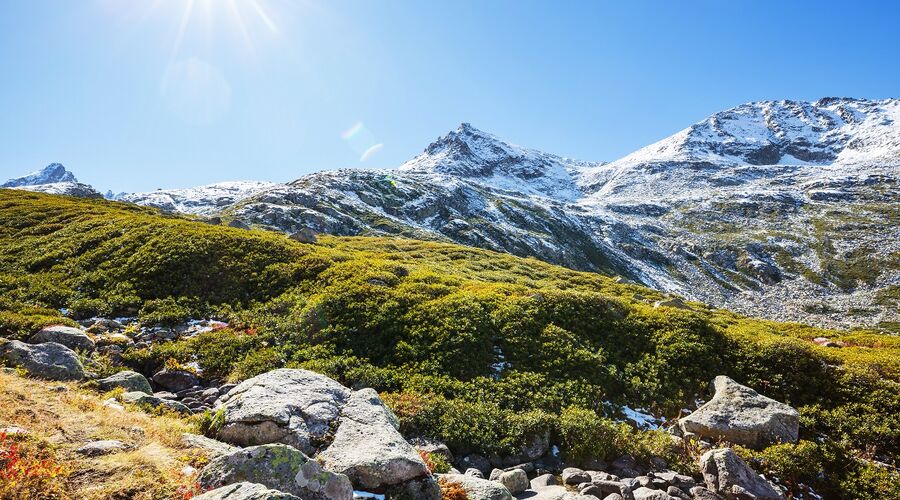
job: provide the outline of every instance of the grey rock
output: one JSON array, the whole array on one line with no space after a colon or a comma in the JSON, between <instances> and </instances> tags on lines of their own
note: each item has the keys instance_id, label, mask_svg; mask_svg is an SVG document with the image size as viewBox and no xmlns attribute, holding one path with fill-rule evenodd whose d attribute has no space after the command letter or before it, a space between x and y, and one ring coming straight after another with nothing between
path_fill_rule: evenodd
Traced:
<instances>
[{"instance_id":1,"label":"grey rock","mask_svg":"<svg viewBox=\"0 0 900 500\"><path fill-rule=\"evenodd\" d=\"M784 497L778 492L763 478L754 471L732 450L728 448L709 450L700 458L700 466L707 488L728 498L776 500Z\"/></svg>"},{"instance_id":2,"label":"grey rock","mask_svg":"<svg viewBox=\"0 0 900 500\"><path fill-rule=\"evenodd\" d=\"M513 498L510 492L502 485L496 482L483 479L468 475L458 475L442 474L438 476L440 480L448 481L459 484L466 493L468 500L512 500Z\"/></svg>"},{"instance_id":3,"label":"grey rock","mask_svg":"<svg viewBox=\"0 0 900 500\"><path fill-rule=\"evenodd\" d=\"M615 493L610 493L610 494L604 497L603 496L603 500L624 500L624 498L621 494Z\"/></svg>"},{"instance_id":4,"label":"grey rock","mask_svg":"<svg viewBox=\"0 0 900 500\"><path fill-rule=\"evenodd\" d=\"M346 474L354 485L366 489L375 489L429 475L427 467L416 450L398 432L399 423L391 411L386 407L373 389L363 389L352 394L340 413L340 424L330 445L318 457L328 470Z\"/></svg>"},{"instance_id":5,"label":"grey rock","mask_svg":"<svg viewBox=\"0 0 900 500\"><path fill-rule=\"evenodd\" d=\"M81 380L87 375L83 366L75 352L61 344L50 342L35 345L31 345L18 341L13 340L0 344L0 361L12 366L25 370L30 376L52 380Z\"/></svg>"},{"instance_id":6,"label":"grey rock","mask_svg":"<svg viewBox=\"0 0 900 500\"><path fill-rule=\"evenodd\" d=\"M142 374L132 371L122 371L110 376L99 380L98 383L101 390L108 391L119 387L124 388L127 392L138 391L149 394L153 394L151 386L148 380Z\"/></svg>"},{"instance_id":7,"label":"grey rock","mask_svg":"<svg viewBox=\"0 0 900 500\"><path fill-rule=\"evenodd\" d=\"M560 484L556 477L552 474L547 473L536 477L530 481L530 487L536 490L548 486L554 486Z\"/></svg>"},{"instance_id":8,"label":"grey rock","mask_svg":"<svg viewBox=\"0 0 900 500\"><path fill-rule=\"evenodd\" d=\"M586 482L591 482L592 479L590 474L578 468L567 468L563 470L561 475L563 483L567 485L577 485Z\"/></svg>"},{"instance_id":9,"label":"grey rock","mask_svg":"<svg viewBox=\"0 0 900 500\"><path fill-rule=\"evenodd\" d=\"M598 486L591 483L584 483L579 489L580 494L585 495L592 496L598 498L603 498L604 494L603 490Z\"/></svg>"},{"instance_id":10,"label":"grey rock","mask_svg":"<svg viewBox=\"0 0 900 500\"><path fill-rule=\"evenodd\" d=\"M496 481L504 471L504 470L496 468L494 468L488 477L489 480Z\"/></svg>"},{"instance_id":11,"label":"grey rock","mask_svg":"<svg viewBox=\"0 0 900 500\"><path fill-rule=\"evenodd\" d=\"M235 219L228 223L229 227L247 230L251 229L249 225L239 220Z\"/></svg>"},{"instance_id":12,"label":"grey rock","mask_svg":"<svg viewBox=\"0 0 900 500\"><path fill-rule=\"evenodd\" d=\"M161 399L175 400L179 399L177 395L171 392L167 391L160 391L152 393L154 396Z\"/></svg>"},{"instance_id":13,"label":"grey rock","mask_svg":"<svg viewBox=\"0 0 900 500\"><path fill-rule=\"evenodd\" d=\"M193 413L188 407L176 401L163 399L138 391L124 393L121 400L126 403L133 404L140 406L146 406L150 408L156 408L161 406L167 409L180 413L187 414Z\"/></svg>"},{"instance_id":14,"label":"grey rock","mask_svg":"<svg viewBox=\"0 0 900 500\"><path fill-rule=\"evenodd\" d=\"M530 483L525 471L521 469L516 469L514 470L501 473L498 479L498 482L504 485L511 494L515 495L523 492L530 487Z\"/></svg>"},{"instance_id":15,"label":"grey rock","mask_svg":"<svg viewBox=\"0 0 900 500\"><path fill-rule=\"evenodd\" d=\"M677 498L683 500L692 500L691 496L679 488L674 486L670 486L666 488L666 492L670 497Z\"/></svg>"},{"instance_id":16,"label":"grey rock","mask_svg":"<svg viewBox=\"0 0 900 500\"><path fill-rule=\"evenodd\" d=\"M153 375L152 380L157 384L165 389L176 393L199 385L199 380L195 374L185 370L172 370L164 369Z\"/></svg>"},{"instance_id":17,"label":"grey rock","mask_svg":"<svg viewBox=\"0 0 900 500\"><path fill-rule=\"evenodd\" d=\"M651 489L643 486L634 490L632 493L634 500L670 500L668 494L664 491Z\"/></svg>"},{"instance_id":18,"label":"grey rock","mask_svg":"<svg viewBox=\"0 0 900 500\"><path fill-rule=\"evenodd\" d=\"M391 499L442 500L442 493L439 484L434 476L430 475L417 479L411 480L401 484L385 488L385 497Z\"/></svg>"},{"instance_id":19,"label":"grey rock","mask_svg":"<svg viewBox=\"0 0 900 500\"><path fill-rule=\"evenodd\" d=\"M715 439L721 439L756 449L760 449L770 444L781 442L796 442L799 434L799 412L790 406L759 394L754 390L740 384L725 376L717 376L713 382L715 393L712 399L692 413L678 421L678 426L682 432Z\"/></svg>"},{"instance_id":20,"label":"grey rock","mask_svg":"<svg viewBox=\"0 0 900 500\"><path fill-rule=\"evenodd\" d=\"M120 452L129 449L129 446L117 440L101 440L87 443L77 449L75 453L90 457L95 457Z\"/></svg>"},{"instance_id":21,"label":"grey rock","mask_svg":"<svg viewBox=\"0 0 900 500\"><path fill-rule=\"evenodd\" d=\"M299 497L268 488L261 484L246 482L240 482L217 488L194 497L194 500L301 500Z\"/></svg>"},{"instance_id":22,"label":"grey rock","mask_svg":"<svg viewBox=\"0 0 900 500\"><path fill-rule=\"evenodd\" d=\"M303 243L312 244L317 243L317 239L316 235L314 231L308 228L304 228L289 235L289 239Z\"/></svg>"},{"instance_id":23,"label":"grey rock","mask_svg":"<svg viewBox=\"0 0 900 500\"><path fill-rule=\"evenodd\" d=\"M229 454L239 449L228 444L201 435L189 433L182 433L182 443L187 447L194 448L202 450L207 457L211 459L220 456Z\"/></svg>"},{"instance_id":24,"label":"grey rock","mask_svg":"<svg viewBox=\"0 0 900 500\"><path fill-rule=\"evenodd\" d=\"M469 467L465 472L465 475L467 475L483 479L484 477L483 473L478 469L473 467Z\"/></svg>"},{"instance_id":25,"label":"grey rock","mask_svg":"<svg viewBox=\"0 0 900 500\"><path fill-rule=\"evenodd\" d=\"M706 488L701 486L696 486L689 489L693 500L722 500L722 497Z\"/></svg>"},{"instance_id":26,"label":"grey rock","mask_svg":"<svg viewBox=\"0 0 900 500\"><path fill-rule=\"evenodd\" d=\"M241 449L214 459L203 469L198 477L199 484L205 488L217 488L225 485L242 482L258 483L272 489L298 496L306 500L351 500L354 492L347 476L323 470L317 461L311 459L298 450L284 444L270 444Z\"/></svg>"},{"instance_id":27,"label":"grey rock","mask_svg":"<svg viewBox=\"0 0 900 500\"><path fill-rule=\"evenodd\" d=\"M242 446L272 443L282 443L290 445L308 454L314 454L319 447L326 444L334 423L339 419L341 407L350 399L351 391L330 378L307 370L289 369L277 369L247 380L235 387L220 400L225 412L223 426L216 436L219 440Z\"/></svg>"},{"instance_id":28,"label":"grey rock","mask_svg":"<svg viewBox=\"0 0 900 500\"><path fill-rule=\"evenodd\" d=\"M32 335L29 339L29 343L34 344L39 344L49 342L54 342L65 346L72 350L79 351L92 352L95 348L95 344L85 332L76 328L59 325L44 328Z\"/></svg>"}]
</instances>

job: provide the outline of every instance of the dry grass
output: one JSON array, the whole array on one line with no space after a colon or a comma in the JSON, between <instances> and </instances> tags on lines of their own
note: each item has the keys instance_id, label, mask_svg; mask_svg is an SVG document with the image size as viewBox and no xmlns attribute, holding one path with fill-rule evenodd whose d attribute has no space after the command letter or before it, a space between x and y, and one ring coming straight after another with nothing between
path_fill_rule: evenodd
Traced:
<instances>
[{"instance_id":1,"label":"dry grass","mask_svg":"<svg viewBox=\"0 0 900 500\"><path fill-rule=\"evenodd\" d=\"M72 383L48 382L0 373L0 427L17 426L28 430L33 439L44 441L55 451L58 461L71 470L67 486L72 499L138 499L181 498L177 488L191 483L192 479L181 471L191 464L195 453L181 445L181 433L193 430L189 421L170 416L151 416L136 410L119 411L102 405L103 396ZM115 438L133 447L130 451L94 458L82 457L74 451L87 442Z\"/></svg>"}]
</instances>

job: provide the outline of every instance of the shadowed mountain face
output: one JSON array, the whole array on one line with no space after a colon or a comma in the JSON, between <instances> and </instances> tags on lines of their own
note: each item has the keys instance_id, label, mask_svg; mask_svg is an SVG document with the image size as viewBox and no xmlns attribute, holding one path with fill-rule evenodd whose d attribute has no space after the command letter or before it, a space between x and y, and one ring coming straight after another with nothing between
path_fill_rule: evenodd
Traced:
<instances>
[{"instance_id":1,"label":"shadowed mountain face","mask_svg":"<svg viewBox=\"0 0 900 500\"><path fill-rule=\"evenodd\" d=\"M827 99L812 102L772 101L749 103L714 115L667 138L611 163L577 161L517 146L465 124L430 144L422 153L396 169L323 171L284 184L246 183L229 190L202 188L129 195L124 199L169 210L239 219L252 226L290 232L305 228L340 235L389 234L422 239L445 240L536 258L578 269L620 274L653 287L749 314L830 326L869 325L895 331L900 325L900 114L900 100Z\"/></svg>"}]
</instances>

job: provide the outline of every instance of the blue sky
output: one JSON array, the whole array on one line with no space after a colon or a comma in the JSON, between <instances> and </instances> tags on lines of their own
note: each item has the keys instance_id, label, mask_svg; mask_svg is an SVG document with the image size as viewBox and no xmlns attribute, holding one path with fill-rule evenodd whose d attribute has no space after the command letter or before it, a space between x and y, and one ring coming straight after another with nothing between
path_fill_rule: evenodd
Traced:
<instances>
[{"instance_id":1,"label":"blue sky","mask_svg":"<svg viewBox=\"0 0 900 500\"><path fill-rule=\"evenodd\" d=\"M612 160L679 130L719 110L757 99L815 99L823 96L900 97L900 8L894 2L769 2L757 1L637 2L428 1L148 0L0 0L0 179L21 175L52 162L62 162L82 180L104 190L140 191L238 179L289 180L317 170L342 167L393 167L420 152L429 142L465 121L521 145L585 160Z\"/></svg>"}]
</instances>

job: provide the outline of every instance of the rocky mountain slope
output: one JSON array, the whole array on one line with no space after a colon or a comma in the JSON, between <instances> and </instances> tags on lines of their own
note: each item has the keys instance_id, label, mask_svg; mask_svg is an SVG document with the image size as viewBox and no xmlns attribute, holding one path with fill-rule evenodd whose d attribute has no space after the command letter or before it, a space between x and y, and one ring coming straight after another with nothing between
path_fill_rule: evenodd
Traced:
<instances>
[{"instance_id":1,"label":"rocky mountain slope","mask_svg":"<svg viewBox=\"0 0 900 500\"><path fill-rule=\"evenodd\" d=\"M659 142L611 163L578 161L517 146L465 124L430 144L425 151L396 169L374 170L352 169L313 173L286 184L224 183L199 188L126 195L120 199L173 211L235 219L251 226L293 233L305 228L336 235L398 235L420 239L447 241L537 258L575 269L617 274L658 289L757 316L836 327L873 326L889 331L900 331L900 122L900 100L824 99L814 102L770 101L751 103L718 113Z\"/></svg>"},{"instance_id":2,"label":"rocky mountain slope","mask_svg":"<svg viewBox=\"0 0 900 500\"><path fill-rule=\"evenodd\" d=\"M12 188L46 193L84 197L101 197L100 193L89 185L78 182L73 173L67 170L62 164L53 163L44 168L21 177L11 179L1 184L0 188Z\"/></svg>"},{"instance_id":3,"label":"rocky mountain slope","mask_svg":"<svg viewBox=\"0 0 900 500\"><path fill-rule=\"evenodd\" d=\"M428 146L423 153L395 170L350 170L312 174L262 192L225 210L225 214L256 226L286 231L306 227L333 234L394 234L451 241L538 258L578 269L617 273L665 291L763 317L834 326L868 325L897 330L900 277L900 216L898 212L900 165L900 100L823 99L813 103L787 101L750 103L718 114L620 160L606 164L575 161L515 146L465 124Z\"/></svg>"},{"instance_id":4,"label":"rocky mountain slope","mask_svg":"<svg viewBox=\"0 0 900 500\"><path fill-rule=\"evenodd\" d=\"M161 190L143 193L126 193L115 196L117 200L155 207L166 211L177 212L199 215L212 215L224 208L264 190L275 186L275 183L260 181L231 181L212 184L193 188Z\"/></svg>"}]
</instances>

